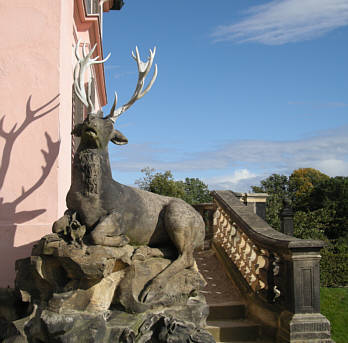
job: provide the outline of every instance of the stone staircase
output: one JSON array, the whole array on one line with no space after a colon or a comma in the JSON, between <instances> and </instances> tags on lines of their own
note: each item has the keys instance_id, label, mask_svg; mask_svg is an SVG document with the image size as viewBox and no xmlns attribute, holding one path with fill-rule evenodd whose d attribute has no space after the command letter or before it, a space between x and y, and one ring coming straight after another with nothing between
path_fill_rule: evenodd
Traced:
<instances>
[{"instance_id":1,"label":"stone staircase","mask_svg":"<svg viewBox=\"0 0 348 343\"><path fill-rule=\"evenodd\" d=\"M210 314L207 321L207 325L206 329L212 334L217 343L236 343L240 342L247 343L272 343L271 339L262 338L262 328L259 324L254 322L247 318L247 314L246 307L242 301L238 290L234 287L232 282L226 274L217 258L212 250L199 251L195 253L198 268L207 281L207 285L203 291L206 297L209 307Z\"/></svg>"},{"instance_id":2,"label":"stone staircase","mask_svg":"<svg viewBox=\"0 0 348 343\"><path fill-rule=\"evenodd\" d=\"M211 313L207 323L207 328L213 335L217 342L246 342L319 343L331 343L330 321L320 313L320 252L325 242L309 239L305 240L296 238L273 229L260 217L264 217L265 194L241 194L230 191L212 191L213 203L195 205L196 210L205 218L207 238L204 250L195 253L198 268L207 282L206 288L200 291L205 294Z\"/></svg>"},{"instance_id":3,"label":"stone staircase","mask_svg":"<svg viewBox=\"0 0 348 343\"><path fill-rule=\"evenodd\" d=\"M239 302L230 302L232 303L218 304L210 304L210 313L208 319L206 328L213 336L216 342L231 343L237 343L239 342L250 343L258 342L269 343L273 341L261 339L261 328L259 324L247 319L245 305Z\"/></svg>"}]
</instances>

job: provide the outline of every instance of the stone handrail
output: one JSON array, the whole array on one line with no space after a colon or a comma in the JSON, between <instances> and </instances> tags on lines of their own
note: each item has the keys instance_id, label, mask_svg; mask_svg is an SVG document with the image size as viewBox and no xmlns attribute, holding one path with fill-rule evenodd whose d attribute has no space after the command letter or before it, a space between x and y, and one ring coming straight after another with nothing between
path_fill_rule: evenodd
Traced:
<instances>
[{"instance_id":1,"label":"stone handrail","mask_svg":"<svg viewBox=\"0 0 348 343\"><path fill-rule=\"evenodd\" d=\"M244 297L250 314L263 322L270 334L277 336L277 342L312 342L330 342L330 324L326 318L320 314L320 273L319 268L320 250L324 245L323 241L304 240L286 235L275 230L236 197L232 191L213 191L212 195L216 206L214 217L214 229L213 246L224 265Z\"/></svg>"}]
</instances>

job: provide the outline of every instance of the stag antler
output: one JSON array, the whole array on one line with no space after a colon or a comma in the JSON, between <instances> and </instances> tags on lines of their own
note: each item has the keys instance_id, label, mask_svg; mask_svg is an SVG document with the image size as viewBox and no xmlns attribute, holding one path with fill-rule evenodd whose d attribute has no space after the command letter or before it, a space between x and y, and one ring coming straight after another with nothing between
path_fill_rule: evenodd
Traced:
<instances>
[{"instance_id":1,"label":"stag antler","mask_svg":"<svg viewBox=\"0 0 348 343\"><path fill-rule=\"evenodd\" d=\"M78 61L75 67L74 72L74 89L76 94L81 101L89 110L89 112L94 112L95 108L93 103L91 99L91 86L92 78L90 78L88 82L87 95L84 83L84 79L85 73L87 68L94 64L98 64L103 63L110 57L111 53L104 59L98 61L99 56L92 58L91 57L95 50L97 44L96 43L86 56L85 45L87 43L83 43L82 50L83 58L80 57L79 52L80 40L78 40L75 49L75 55Z\"/></svg>"},{"instance_id":2,"label":"stag antler","mask_svg":"<svg viewBox=\"0 0 348 343\"><path fill-rule=\"evenodd\" d=\"M137 47L135 48L136 54L132 51L132 55L133 59L137 62L138 70L139 73L138 80L134 93L130 100L120 108L116 109L117 99L117 94L115 91L115 97L114 102L109 115L106 117L115 122L117 118L131 106L136 101L140 99L150 90L156 79L158 71L157 64L155 64L155 68L153 76L147 87L143 90L145 79L151 69L156 51L156 47L154 47L153 52L150 48L149 52L150 52L147 62L142 62L140 58L139 52Z\"/></svg>"}]
</instances>

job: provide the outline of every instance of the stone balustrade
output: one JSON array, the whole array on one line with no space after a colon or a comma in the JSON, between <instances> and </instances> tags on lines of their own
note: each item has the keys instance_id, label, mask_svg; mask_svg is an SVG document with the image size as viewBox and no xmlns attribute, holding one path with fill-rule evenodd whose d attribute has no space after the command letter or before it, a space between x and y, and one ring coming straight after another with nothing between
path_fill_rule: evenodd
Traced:
<instances>
[{"instance_id":1,"label":"stone balustrade","mask_svg":"<svg viewBox=\"0 0 348 343\"><path fill-rule=\"evenodd\" d=\"M215 203L213 247L216 251L218 256L246 301L250 315L263 322L266 333L276 337L278 342L331 342L330 335L330 323L320 312L320 273L319 268L320 250L324 245L322 241L304 240L289 236L274 230L249 207L238 199L232 191L213 191L212 195Z\"/></svg>"},{"instance_id":2,"label":"stone balustrade","mask_svg":"<svg viewBox=\"0 0 348 343\"><path fill-rule=\"evenodd\" d=\"M268 271L273 263L275 276L279 271L279 267L276 263L279 259L278 255L271 252L270 250L261 248L252 241L243 231L237 223L230 219L229 215L219 206L216 211L214 217L214 225L215 229L214 236L214 243L220 245L230 259L235 265L254 292L258 292L271 289L271 293L274 293L274 297L279 294L279 291L269 278Z\"/></svg>"}]
</instances>

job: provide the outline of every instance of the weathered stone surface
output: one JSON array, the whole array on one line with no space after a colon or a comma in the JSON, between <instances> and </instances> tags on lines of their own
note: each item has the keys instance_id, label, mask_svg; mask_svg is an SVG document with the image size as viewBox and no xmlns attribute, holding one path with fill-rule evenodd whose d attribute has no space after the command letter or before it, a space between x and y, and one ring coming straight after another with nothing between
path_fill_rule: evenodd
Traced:
<instances>
[{"instance_id":1,"label":"weathered stone surface","mask_svg":"<svg viewBox=\"0 0 348 343\"><path fill-rule=\"evenodd\" d=\"M190 342L201 343L213 343L214 340L211 335L191 322L176 318L163 312L149 312L138 314L130 314L119 311L113 311L109 317L102 314L97 315L84 312L77 312L66 314L60 314L46 310L37 313L36 317L30 320L26 326L25 331L27 335L32 341L65 343L92 342L148 343Z\"/></svg>"},{"instance_id":2,"label":"weathered stone surface","mask_svg":"<svg viewBox=\"0 0 348 343\"><path fill-rule=\"evenodd\" d=\"M39 342L80 343L78 342L94 343L105 342L106 326L106 322L102 314L98 315L85 312L79 312L68 314L60 314L48 310L38 311L38 312L35 318L31 319L25 327L25 334L34 342Z\"/></svg>"},{"instance_id":3,"label":"weathered stone surface","mask_svg":"<svg viewBox=\"0 0 348 343\"><path fill-rule=\"evenodd\" d=\"M35 309L30 316L25 317L29 312L23 312L23 318L14 322L4 321L4 339L7 343L14 342L108 342L154 343L159 342L195 342L210 343L214 341L210 335L203 330L208 313L208 307L203 296L198 291L206 284L200 273L193 267L181 270L158 289L157 295L145 303L139 300L143 292L172 262L171 250L152 248L146 246L134 247L127 245L120 247L95 246L66 241L56 233L44 237L33 247L33 255L29 258L17 261L16 296L11 301L26 301L27 310ZM12 320L17 318L14 312L8 316Z\"/></svg>"},{"instance_id":4,"label":"weathered stone surface","mask_svg":"<svg viewBox=\"0 0 348 343\"><path fill-rule=\"evenodd\" d=\"M84 278L94 280L99 280L104 277L115 271L115 268L121 268L114 265L116 260L119 265L120 261L126 264L130 264L134 248L128 245L121 247L91 246L84 245L75 247L77 246L68 243L56 234L51 234L42 238L37 245L34 246L32 255L43 256L41 255L57 257L61 267L64 269L70 279L79 279Z\"/></svg>"},{"instance_id":5,"label":"weathered stone surface","mask_svg":"<svg viewBox=\"0 0 348 343\"><path fill-rule=\"evenodd\" d=\"M28 303L22 301L21 293L17 290L9 288L0 288L0 318L4 319L10 322L16 320L21 317L26 316L28 308Z\"/></svg>"},{"instance_id":6,"label":"weathered stone surface","mask_svg":"<svg viewBox=\"0 0 348 343\"><path fill-rule=\"evenodd\" d=\"M58 293L54 293L47 307L51 310L60 313L68 313L72 311L104 312L108 310L112 301L116 287L124 275L124 271L123 270L112 273L93 286L85 290L83 289L79 289L67 292L56 294Z\"/></svg>"},{"instance_id":7,"label":"weathered stone surface","mask_svg":"<svg viewBox=\"0 0 348 343\"><path fill-rule=\"evenodd\" d=\"M2 342L7 338L8 340L13 339L18 336L20 335L20 334L16 327L12 322L7 320L3 318L0 318L0 342Z\"/></svg>"},{"instance_id":8,"label":"weathered stone surface","mask_svg":"<svg viewBox=\"0 0 348 343\"><path fill-rule=\"evenodd\" d=\"M52 295L55 288L59 288L59 283L63 278L62 274L60 270L56 272L57 279L56 277L54 284L51 284L48 280L50 278L44 279L42 276L42 261L47 262L49 265L50 260L43 259L39 256L31 256L31 257L24 259L17 260L15 267L17 272L15 282L15 288L25 294L27 299L36 302L44 302L48 300ZM46 269L50 270L49 268Z\"/></svg>"},{"instance_id":9,"label":"weathered stone surface","mask_svg":"<svg viewBox=\"0 0 348 343\"><path fill-rule=\"evenodd\" d=\"M174 318L170 316L160 313L151 313L144 320L139 327L137 331L133 331L131 327L125 328L120 337L120 342L127 342L131 343L135 342L140 343L180 343L184 342L191 343L189 342L202 343L211 343L215 342L212 336L204 330L195 326L193 323Z\"/></svg>"},{"instance_id":10,"label":"weathered stone surface","mask_svg":"<svg viewBox=\"0 0 348 343\"><path fill-rule=\"evenodd\" d=\"M149 303L144 303L139 301L139 297L147 284L161 272L170 264L170 260L162 258L151 258L144 261L136 261L129 267L125 276L120 283L115 300L120 302L127 312L136 313L143 312L148 309L163 306L170 306L174 304L186 304L188 297L194 292L205 286L205 282L200 273L192 269L185 269L181 271L173 278L168 281L160 291L156 297Z\"/></svg>"},{"instance_id":11,"label":"weathered stone surface","mask_svg":"<svg viewBox=\"0 0 348 343\"><path fill-rule=\"evenodd\" d=\"M202 328L206 326L206 320L209 314L209 307L206 302L205 298L202 294L198 294L197 296L189 298L186 304L178 306L172 306L165 309L164 312L167 316L180 319L180 320L189 322L193 323L198 327Z\"/></svg>"}]
</instances>

